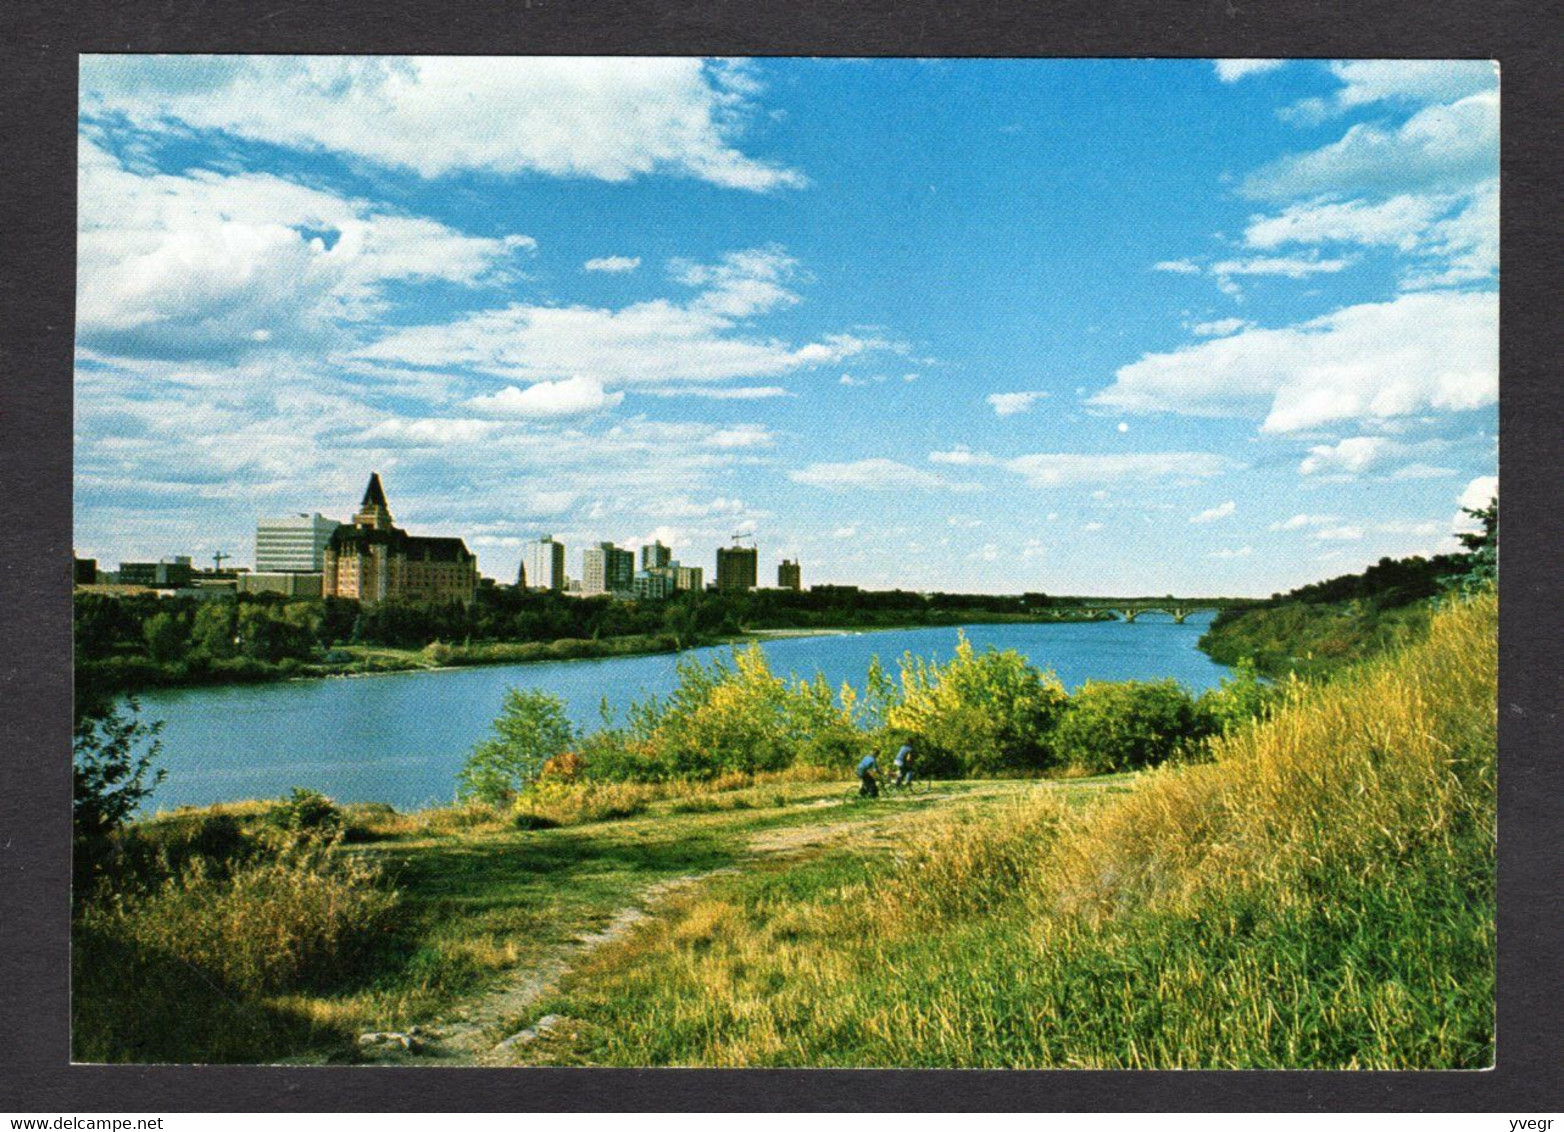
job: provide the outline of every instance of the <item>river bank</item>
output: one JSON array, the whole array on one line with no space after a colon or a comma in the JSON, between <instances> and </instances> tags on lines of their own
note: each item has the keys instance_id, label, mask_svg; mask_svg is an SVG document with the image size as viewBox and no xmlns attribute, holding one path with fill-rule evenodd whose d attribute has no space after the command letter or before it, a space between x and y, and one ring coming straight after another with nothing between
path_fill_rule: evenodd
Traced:
<instances>
[{"instance_id":1,"label":"river bank","mask_svg":"<svg viewBox=\"0 0 1564 1132\"><path fill-rule=\"evenodd\" d=\"M788 640L976 624L1065 624L1113 621L1111 613L1084 611L1059 611L1047 616L1000 614L971 617L948 616L859 625L809 626L746 629L737 634L679 637L672 634L642 634L594 638L564 638L548 641L499 641L465 644L435 641L418 649L376 645L340 645L326 651L322 659L267 661L245 657L216 660L192 659L160 663L141 656L77 661L77 688L106 695L133 695L156 689L205 688L378 675L575 660L594 660L654 655L772 640Z\"/></svg>"}]
</instances>

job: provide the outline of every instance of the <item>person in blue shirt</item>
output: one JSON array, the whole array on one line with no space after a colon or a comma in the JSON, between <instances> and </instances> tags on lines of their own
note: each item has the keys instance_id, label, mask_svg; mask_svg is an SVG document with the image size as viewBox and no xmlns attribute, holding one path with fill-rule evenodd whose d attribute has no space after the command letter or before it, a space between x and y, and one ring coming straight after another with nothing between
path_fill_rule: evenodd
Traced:
<instances>
[{"instance_id":1,"label":"person in blue shirt","mask_svg":"<svg viewBox=\"0 0 1564 1132\"><path fill-rule=\"evenodd\" d=\"M912 740L908 738L902 745L894 757L893 764L896 771L895 783L903 787L912 783L914 756Z\"/></svg>"},{"instance_id":2,"label":"person in blue shirt","mask_svg":"<svg viewBox=\"0 0 1564 1132\"><path fill-rule=\"evenodd\" d=\"M871 753L863 758L858 765L857 772L861 782L860 796L871 797L878 797L879 790L875 774L878 768L877 757Z\"/></svg>"}]
</instances>

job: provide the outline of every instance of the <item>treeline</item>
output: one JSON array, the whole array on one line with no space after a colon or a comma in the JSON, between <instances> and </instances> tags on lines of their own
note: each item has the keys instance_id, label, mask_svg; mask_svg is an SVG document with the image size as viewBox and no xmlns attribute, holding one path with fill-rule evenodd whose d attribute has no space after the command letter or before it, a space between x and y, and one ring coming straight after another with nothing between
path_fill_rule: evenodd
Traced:
<instances>
[{"instance_id":1,"label":"treeline","mask_svg":"<svg viewBox=\"0 0 1564 1132\"><path fill-rule=\"evenodd\" d=\"M555 651L536 649L524 656L488 645L571 645L562 655L595 655L616 651L607 642L642 640L641 652L683 648L734 636L747 629L857 627L955 623L977 619L1100 616L1052 605L1047 595L994 596L859 590L854 587L820 587L804 592L765 590L746 593L687 592L665 601L628 602L605 596L584 598L486 585L472 604L389 601L367 606L343 599L290 599L272 595L234 595L214 599L78 594L73 605L78 686L110 692L173 684L258 680L374 667L359 656L341 651L353 645L443 651L443 664L554 657Z\"/></svg>"},{"instance_id":2,"label":"treeline","mask_svg":"<svg viewBox=\"0 0 1564 1132\"><path fill-rule=\"evenodd\" d=\"M1198 646L1219 663L1232 665L1245 658L1253 663L1261 674L1274 677L1292 673L1310 677L1327 676L1344 667L1420 638L1427 630L1436 599L1453 592L1473 592L1493 582L1497 570L1498 518L1496 500L1486 507L1466 511L1478 524L1477 530L1456 535L1465 548L1463 553L1396 559L1386 557L1359 573L1343 575L1273 595L1269 600L1249 608L1225 610L1216 617Z\"/></svg>"},{"instance_id":3,"label":"treeline","mask_svg":"<svg viewBox=\"0 0 1564 1132\"><path fill-rule=\"evenodd\" d=\"M1154 766L1174 758L1198 754L1207 740L1264 715L1281 690L1260 680L1248 665L1217 688L1195 697L1175 681L1087 683L1070 695L1050 671L1037 669L1015 650L976 650L963 637L948 664L905 655L894 678L875 659L860 690L847 683L835 690L824 679L788 680L773 673L758 646L735 650L731 660L681 662L678 685L669 695L636 702L621 721L606 714L599 729L580 734L571 726L561 700L537 690L511 690L490 739L476 747L459 779L463 795L489 802L519 801L552 783L622 781L659 782L778 771L797 766L822 766L848 772L867 751L887 755L909 739L915 745L918 772L938 778L1054 772L1097 774Z\"/></svg>"}]
</instances>

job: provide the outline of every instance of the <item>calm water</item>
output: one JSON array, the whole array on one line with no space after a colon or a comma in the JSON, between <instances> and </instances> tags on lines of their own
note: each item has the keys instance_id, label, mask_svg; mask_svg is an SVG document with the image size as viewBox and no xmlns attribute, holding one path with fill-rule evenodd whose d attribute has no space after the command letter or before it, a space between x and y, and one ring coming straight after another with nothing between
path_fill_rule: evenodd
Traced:
<instances>
[{"instance_id":1,"label":"calm water","mask_svg":"<svg viewBox=\"0 0 1564 1132\"><path fill-rule=\"evenodd\" d=\"M340 801L383 801L406 809L452 799L456 772L470 748L485 735L508 686L539 688L561 697L577 726L596 727L602 697L621 712L630 701L673 689L675 656L667 655L528 664L149 693L141 697L146 716L164 720L162 765L168 774L150 802L153 810L283 794L296 785L317 789ZM1015 648L1073 688L1088 679L1107 680L1174 678L1195 692L1214 686L1226 671L1195 648L1210 616L1196 613L1182 626L1160 617L1124 623L974 625L965 630L975 647ZM811 676L821 671L835 687L845 679L860 686L870 657L878 654L894 674L894 660L906 652L947 659L957 640L955 628L928 628L768 641L763 647L775 672ZM728 649L705 649L692 654L707 659Z\"/></svg>"}]
</instances>

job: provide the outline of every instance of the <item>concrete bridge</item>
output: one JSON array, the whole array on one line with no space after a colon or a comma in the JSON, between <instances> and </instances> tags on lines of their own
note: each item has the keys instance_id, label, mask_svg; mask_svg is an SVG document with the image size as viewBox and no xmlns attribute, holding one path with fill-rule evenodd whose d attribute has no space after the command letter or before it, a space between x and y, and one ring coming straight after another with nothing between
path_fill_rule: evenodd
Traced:
<instances>
[{"instance_id":1,"label":"concrete bridge","mask_svg":"<svg viewBox=\"0 0 1564 1132\"><path fill-rule=\"evenodd\" d=\"M1167 598L1163 599L1088 599L1081 602L1082 607L1103 610L1128 623L1133 623L1144 614L1159 613L1167 615L1175 624L1183 624L1190 614L1201 611L1212 611L1219 612L1226 609L1242 607L1254 602L1242 599L1189 599Z\"/></svg>"}]
</instances>

